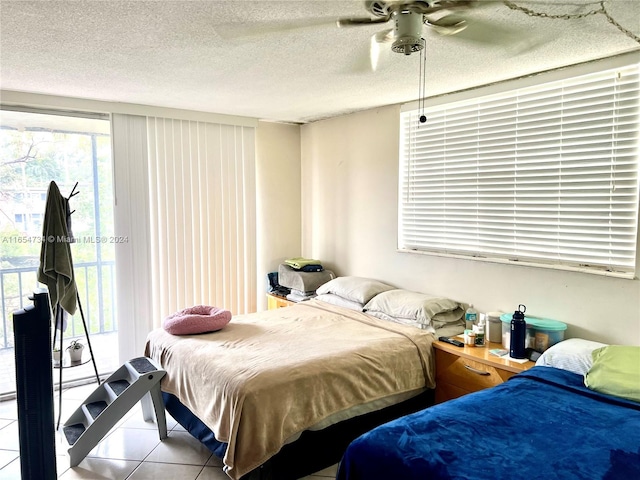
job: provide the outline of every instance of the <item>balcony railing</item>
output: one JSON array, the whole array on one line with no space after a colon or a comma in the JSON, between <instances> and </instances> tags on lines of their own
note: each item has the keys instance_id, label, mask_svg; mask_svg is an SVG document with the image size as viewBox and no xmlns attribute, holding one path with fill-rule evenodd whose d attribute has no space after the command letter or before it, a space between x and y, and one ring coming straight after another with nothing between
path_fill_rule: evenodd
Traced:
<instances>
[{"instance_id":1,"label":"balcony railing","mask_svg":"<svg viewBox=\"0 0 640 480\"><path fill-rule=\"evenodd\" d=\"M74 263L74 269L76 282L83 311L89 334L97 334L117 332L115 288L115 261L109 261ZM0 285L2 318L0 328L0 350L14 347L12 312L32 304L28 298L39 285L37 281L37 267L19 267L13 268L0 269ZM84 337L84 330L79 310L75 315L69 318L64 334L64 338Z\"/></svg>"}]
</instances>

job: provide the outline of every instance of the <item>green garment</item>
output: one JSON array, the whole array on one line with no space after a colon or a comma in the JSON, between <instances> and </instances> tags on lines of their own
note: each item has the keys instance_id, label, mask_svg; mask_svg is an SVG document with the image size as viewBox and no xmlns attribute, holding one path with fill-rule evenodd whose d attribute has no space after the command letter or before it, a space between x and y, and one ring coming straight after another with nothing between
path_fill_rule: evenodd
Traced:
<instances>
[{"instance_id":1,"label":"green garment","mask_svg":"<svg viewBox=\"0 0 640 480\"><path fill-rule=\"evenodd\" d=\"M298 257L285 260L284 263L295 269L300 269L308 265L321 265L321 262L319 260L303 258L304 257Z\"/></svg>"},{"instance_id":2,"label":"green garment","mask_svg":"<svg viewBox=\"0 0 640 480\"><path fill-rule=\"evenodd\" d=\"M59 303L62 308L71 315L75 313L77 305L77 290L74 275L70 244L71 240L67 228L67 200L61 194L56 183L52 181L49 186L43 224L43 235L37 279L48 287L52 310Z\"/></svg>"}]
</instances>

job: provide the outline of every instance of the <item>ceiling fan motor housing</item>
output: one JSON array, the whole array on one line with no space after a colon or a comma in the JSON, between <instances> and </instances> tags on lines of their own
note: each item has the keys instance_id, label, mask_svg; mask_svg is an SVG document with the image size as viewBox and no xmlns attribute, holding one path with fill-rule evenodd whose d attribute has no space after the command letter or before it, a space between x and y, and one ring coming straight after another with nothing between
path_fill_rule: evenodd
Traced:
<instances>
[{"instance_id":1,"label":"ceiling fan motor housing","mask_svg":"<svg viewBox=\"0 0 640 480\"><path fill-rule=\"evenodd\" d=\"M406 55L422 50L425 46L425 41L421 37L423 22L423 14L412 12L408 10L402 10L393 12L395 27L395 35L396 39L392 45L392 50L398 53L402 53Z\"/></svg>"}]
</instances>

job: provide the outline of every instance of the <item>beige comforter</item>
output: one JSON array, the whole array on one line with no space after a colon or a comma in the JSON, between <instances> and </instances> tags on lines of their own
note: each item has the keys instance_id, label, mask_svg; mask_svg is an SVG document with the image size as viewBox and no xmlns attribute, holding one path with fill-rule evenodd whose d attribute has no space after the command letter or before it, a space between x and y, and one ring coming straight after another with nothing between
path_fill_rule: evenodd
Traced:
<instances>
[{"instance_id":1,"label":"beige comforter","mask_svg":"<svg viewBox=\"0 0 640 480\"><path fill-rule=\"evenodd\" d=\"M158 328L149 334L145 354L161 363L167 373L162 382L162 390L173 394L213 431L217 440L229 443L224 457L225 471L234 480L262 464L279 451L288 438L345 409L396 394L426 387L434 388L432 348L433 335L412 327L376 319L366 314L312 300L281 309L234 317L223 330L207 334L175 337Z\"/></svg>"}]
</instances>

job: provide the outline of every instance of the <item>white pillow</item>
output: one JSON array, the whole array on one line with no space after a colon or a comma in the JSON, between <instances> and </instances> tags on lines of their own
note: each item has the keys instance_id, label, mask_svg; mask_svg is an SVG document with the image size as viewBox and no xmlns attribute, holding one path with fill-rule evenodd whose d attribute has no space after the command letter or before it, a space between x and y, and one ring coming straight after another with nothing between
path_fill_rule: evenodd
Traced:
<instances>
[{"instance_id":1,"label":"white pillow","mask_svg":"<svg viewBox=\"0 0 640 480\"><path fill-rule=\"evenodd\" d=\"M431 325L422 323L419 322L401 318L392 317L384 313L375 311L369 311L365 313L382 320L401 324L421 329L427 331L425 332L434 333L435 329Z\"/></svg>"},{"instance_id":2,"label":"white pillow","mask_svg":"<svg viewBox=\"0 0 640 480\"><path fill-rule=\"evenodd\" d=\"M354 302L365 304L372 298L382 292L393 289L394 287L372 279L352 276L346 276L344 277L338 277L320 286L316 291L317 295L328 294L333 294Z\"/></svg>"},{"instance_id":3,"label":"white pillow","mask_svg":"<svg viewBox=\"0 0 640 480\"><path fill-rule=\"evenodd\" d=\"M459 321L465 313L459 303L446 298L436 297L431 295L399 289L394 289L379 294L371 299L364 307L364 311L370 314L374 312L380 312L394 318L426 324L431 324L436 330L448 323Z\"/></svg>"},{"instance_id":4,"label":"white pillow","mask_svg":"<svg viewBox=\"0 0 640 480\"><path fill-rule=\"evenodd\" d=\"M364 305L361 303L352 301L334 294L320 294L315 297L315 299L334 305L358 311L362 311Z\"/></svg>"},{"instance_id":5,"label":"white pillow","mask_svg":"<svg viewBox=\"0 0 640 480\"><path fill-rule=\"evenodd\" d=\"M567 370L583 376L588 372L593 364L592 351L608 345L602 343L578 338L571 338L555 344L542 353L536 362L536 366L547 366Z\"/></svg>"}]
</instances>

